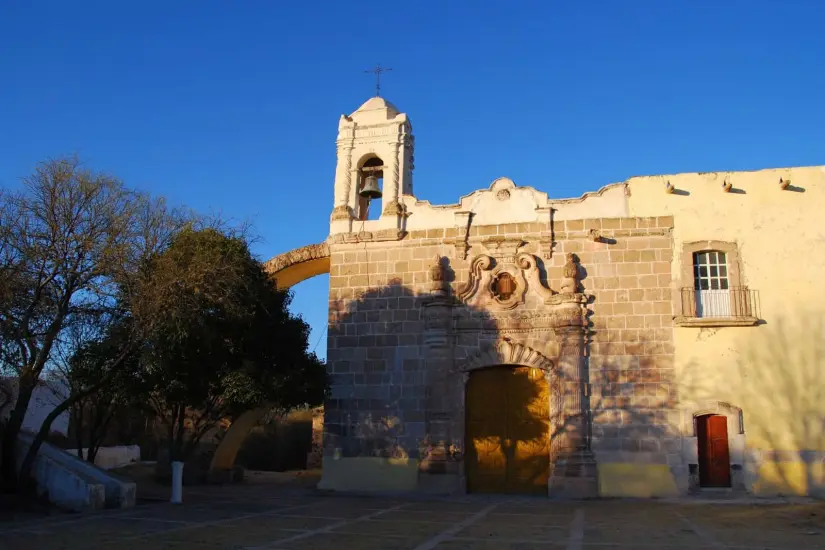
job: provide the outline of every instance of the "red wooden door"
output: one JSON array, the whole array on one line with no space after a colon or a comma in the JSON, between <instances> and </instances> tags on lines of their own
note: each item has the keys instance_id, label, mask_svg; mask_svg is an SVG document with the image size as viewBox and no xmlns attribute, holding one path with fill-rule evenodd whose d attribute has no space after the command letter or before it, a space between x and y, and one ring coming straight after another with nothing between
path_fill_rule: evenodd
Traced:
<instances>
[{"instance_id":1,"label":"red wooden door","mask_svg":"<svg viewBox=\"0 0 825 550\"><path fill-rule=\"evenodd\" d=\"M697 418L697 426L700 486L705 487L730 487L730 463L728 443L727 424L727 417L716 415L708 415Z\"/></svg>"}]
</instances>

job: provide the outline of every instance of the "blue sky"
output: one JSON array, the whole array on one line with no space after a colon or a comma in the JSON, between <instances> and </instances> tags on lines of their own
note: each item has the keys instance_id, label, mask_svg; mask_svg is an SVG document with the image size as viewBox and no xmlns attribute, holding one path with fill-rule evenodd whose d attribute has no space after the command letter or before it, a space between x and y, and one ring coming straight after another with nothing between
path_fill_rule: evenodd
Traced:
<instances>
[{"instance_id":1,"label":"blue sky","mask_svg":"<svg viewBox=\"0 0 825 550\"><path fill-rule=\"evenodd\" d=\"M166 1L0 0L0 186L12 186L44 157L76 152L93 167L115 173L130 185L166 196L173 202L253 223L261 239L254 249L263 258L326 238L332 200L338 115L351 112L373 94L373 79L362 71L379 62L394 69L383 80L382 93L411 117L416 137L416 194L435 203L449 203L503 175L559 197L575 196L633 175L825 164L825 3L816 0L752 1L526 1L450 0L407 2L317 1L313 2L185 0ZM326 275L297 285L294 306L314 327L313 347L326 325Z\"/></svg>"}]
</instances>

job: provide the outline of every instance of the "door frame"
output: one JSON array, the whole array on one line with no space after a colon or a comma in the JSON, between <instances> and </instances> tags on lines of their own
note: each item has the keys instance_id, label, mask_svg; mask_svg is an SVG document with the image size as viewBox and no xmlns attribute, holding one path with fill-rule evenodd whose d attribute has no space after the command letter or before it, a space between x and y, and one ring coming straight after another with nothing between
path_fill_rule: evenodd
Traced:
<instances>
[{"instance_id":1,"label":"door frame","mask_svg":"<svg viewBox=\"0 0 825 550\"><path fill-rule=\"evenodd\" d=\"M751 482L746 471L746 446L745 423L743 410L735 405L723 401L705 400L683 405L682 413L683 423L682 433L684 440L682 447L683 471L687 478L686 482L687 494L698 494L704 491L712 492L717 491L729 491L737 493L746 493ZM729 488L709 488L700 486L698 457L699 447L697 428L697 418L709 415L716 415L726 417L727 421L728 444L731 484Z\"/></svg>"},{"instance_id":2,"label":"door frame","mask_svg":"<svg viewBox=\"0 0 825 550\"><path fill-rule=\"evenodd\" d=\"M564 403L564 398L558 388L558 374L557 370L568 367L568 363L574 364L577 370L582 356L562 356L556 362L535 349L519 342L514 342L507 339L501 339L461 364L459 368L451 374L455 382L456 396L461 406L454 419L455 433L460 433L460 449L466 448L464 437L466 433L466 397L467 383L472 372L490 367L504 366L536 368L543 372L548 386L549 412L548 432L551 476L548 485L547 493L549 497L555 461L558 451L557 447L563 444L563 436L552 437L554 433L560 433L560 425ZM459 474L458 487L460 494L467 494L468 485L464 456L458 462Z\"/></svg>"}]
</instances>

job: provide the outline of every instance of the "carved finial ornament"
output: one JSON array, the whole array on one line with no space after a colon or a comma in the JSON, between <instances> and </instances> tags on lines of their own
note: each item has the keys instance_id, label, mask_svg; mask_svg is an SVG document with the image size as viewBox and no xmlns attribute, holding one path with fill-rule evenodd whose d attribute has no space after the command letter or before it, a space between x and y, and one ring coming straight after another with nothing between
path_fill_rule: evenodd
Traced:
<instances>
[{"instance_id":1,"label":"carved finial ornament","mask_svg":"<svg viewBox=\"0 0 825 550\"><path fill-rule=\"evenodd\" d=\"M579 271L577 259L573 253L566 253L566 262L563 269L563 279L561 285L561 291L564 293L574 293L578 291L579 285Z\"/></svg>"},{"instance_id":2,"label":"carved finial ornament","mask_svg":"<svg viewBox=\"0 0 825 550\"><path fill-rule=\"evenodd\" d=\"M446 269L440 256L436 255L433 264L430 268L430 277L432 285L431 288L433 292L440 293L445 293L448 285Z\"/></svg>"}]
</instances>

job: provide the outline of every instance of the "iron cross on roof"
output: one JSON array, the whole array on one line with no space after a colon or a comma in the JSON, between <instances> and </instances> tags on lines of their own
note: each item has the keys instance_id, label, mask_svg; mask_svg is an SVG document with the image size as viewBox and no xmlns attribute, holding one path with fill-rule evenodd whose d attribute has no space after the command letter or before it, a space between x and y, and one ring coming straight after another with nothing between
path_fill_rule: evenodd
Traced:
<instances>
[{"instance_id":1,"label":"iron cross on roof","mask_svg":"<svg viewBox=\"0 0 825 550\"><path fill-rule=\"evenodd\" d=\"M376 75L376 96L380 98L380 77L381 73L387 72L393 70L390 68L382 68L379 63L372 69L364 71L366 73L372 73Z\"/></svg>"}]
</instances>

